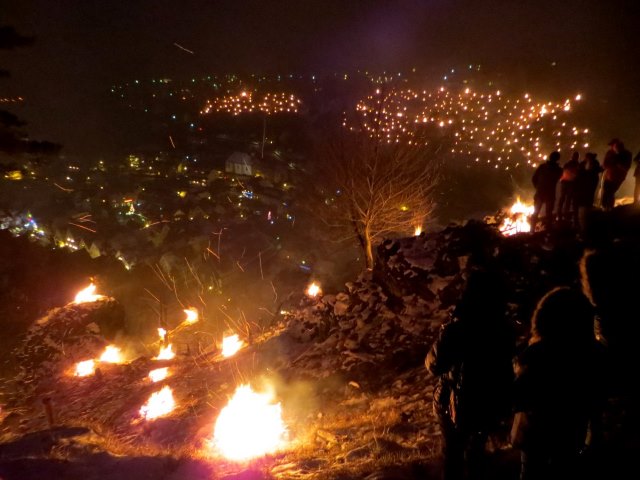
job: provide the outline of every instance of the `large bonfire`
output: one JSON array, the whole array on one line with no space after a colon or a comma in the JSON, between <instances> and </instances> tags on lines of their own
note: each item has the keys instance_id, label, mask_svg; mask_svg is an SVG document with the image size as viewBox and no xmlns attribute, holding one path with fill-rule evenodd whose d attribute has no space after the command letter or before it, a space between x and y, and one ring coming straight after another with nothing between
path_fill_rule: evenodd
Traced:
<instances>
[{"instance_id":1,"label":"large bonfire","mask_svg":"<svg viewBox=\"0 0 640 480\"><path fill-rule=\"evenodd\" d=\"M518 198L515 203L511 206L499 228L499 229L506 237L520 233L530 232L532 228L531 223L531 217L534 211L534 206L531 204L524 203Z\"/></svg>"}]
</instances>

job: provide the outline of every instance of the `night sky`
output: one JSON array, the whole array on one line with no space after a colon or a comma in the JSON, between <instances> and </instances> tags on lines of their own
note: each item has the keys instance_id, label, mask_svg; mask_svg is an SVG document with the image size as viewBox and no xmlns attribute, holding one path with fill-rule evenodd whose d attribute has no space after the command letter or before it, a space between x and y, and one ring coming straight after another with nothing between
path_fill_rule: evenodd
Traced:
<instances>
[{"instance_id":1,"label":"night sky","mask_svg":"<svg viewBox=\"0 0 640 480\"><path fill-rule=\"evenodd\" d=\"M233 1L157 0L20 0L0 2L0 23L13 26L21 33L36 36L35 46L0 53L0 65L12 72L12 78L0 82L0 92L25 96L27 104L15 111L28 122L31 136L63 143L66 153L94 155L116 151L122 137L135 135L135 125L129 125L107 92L112 84L161 76L235 72L250 73L327 72L358 69L408 70L413 67L431 71L472 63L512 75L518 87L534 86L548 95L564 96L583 91L593 125L601 137L621 136L632 150L640 150L640 8L638 0L406 0L386 1L364 0L237 0ZM175 42L193 51L193 55L175 46ZM556 61L555 69L545 68Z\"/></svg>"}]
</instances>

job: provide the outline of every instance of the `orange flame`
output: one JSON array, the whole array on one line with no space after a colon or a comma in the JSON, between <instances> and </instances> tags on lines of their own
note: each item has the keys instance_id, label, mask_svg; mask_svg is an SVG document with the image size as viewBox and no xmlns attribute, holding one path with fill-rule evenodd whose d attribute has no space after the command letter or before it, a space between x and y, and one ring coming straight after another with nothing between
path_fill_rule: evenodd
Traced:
<instances>
[{"instance_id":1,"label":"orange flame","mask_svg":"<svg viewBox=\"0 0 640 480\"><path fill-rule=\"evenodd\" d=\"M173 411L175 407L175 401L173 397L172 389L168 386L165 386L159 391L152 393L147 402L147 403L142 406L139 411L140 415L147 420L152 420L160 417L165 416Z\"/></svg>"},{"instance_id":2,"label":"orange flame","mask_svg":"<svg viewBox=\"0 0 640 480\"><path fill-rule=\"evenodd\" d=\"M163 380L168 377L169 371L168 367L163 367L165 368L160 368L152 370L149 372L148 376L151 381L155 383Z\"/></svg>"},{"instance_id":3,"label":"orange flame","mask_svg":"<svg viewBox=\"0 0 640 480\"><path fill-rule=\"evenodd\" d=\"M75 367L74 376L81 377L89 376L94 374L95 370L95 360L91 359L84 361L78 362Z\"/></svg>"},{"instance_id":4,"label":"orange flame","mask_svg":"<svg viewBox=\"0 0 640 480\"><path fill-rule=\"evenodd\" d=\"M96 287L92 282L90 285L76 294L74 301L75 304L79 304L83 303L94 302L101 299L106 297L102 295L95 294Z\"/></svg>"},{"instance_id":5,"label":"orange flame","mask_svg":"<svg viewBox=\"0 0 640 480\"><path fill-rule=\"evenodd\" d=\"M112 345L108 345L99 359L100 362L109 363L119 364L125 362L122 354L120 348L116 347Z\"/></svg>"},{"instance_id":6,"label":"orange flame","mask_svg":"<svg viewBox=\"0 0 640 480\"><path fill-rule=\"evenodd\" d=\"M522 203L518 197L516 201L510 208L508 215L498 229L506 236L510 236L518 233L531 232L531 226L530 219L534 211L534 205Z\"/></svg>"},{"instance_id":7,"label":"orange flame","mask_svg":"<svg viewBox=\"0 0 640 480\"><path fill-rule=\"evenodd\" d=\"M282 419L282 413L281 404L273 404L273 395L268 393L255 393L249 385L243 385L238 387L230 401L221 411L214 428L214 435L211 445L225 457L235 461L243 461L273 453L285 446L287 429Z\"/></svg>"},{"instance_id":8,"label":"orange flame","mask_svg":"<svg viewBox=\"0 0 640 480\"><path fill-rule=\"evenodd\" d=\"M416 226L414 230L414 236L420 236L420 235L422 232L422 226Z\"/></svg>"},{"instance_id":9,"label":"orange flame","mask_svg":"<svg viewBox=\"0 0 640 480\"><path fill-rule=\"evenodd\" d=\"M312 282L308 287L306 290L306 295L310 297L316 297L321 294L321 288L316 282Z\"/></svg>"},{"instance_id":10,"label":"orange flame","mask_svg":"<svg viewBox=\"0 0 640 480\"><path fill-rule=\"evenodd\" d=\"M185 320L186 325L187 324L191 324L195 323L199 320L199 316L198 312L195 308L191 307L189 309L185 309L183 310L187 317Z\"/></svg>"},{"instance_id":11,"label":"orange flame","mask_svg":"<svg viewBox=\"0 0 640 480\"><path fill-rule=\"evenodd\" d=\"M234 355L244 346L244 342L241 340L237 334L232 335L223 337L222 346L222 355L225 357L230 357Z\"/></svg>"},{"instance_id":12,"label":"orange flame","mask_svg":"<svg viewBox=\"0 0 640 480\"><path fill-rule=\"evenodd\" d=\"M157 329L160 339L164 341L165 337L167 333L166 329L162 328L159 328Z\"/></svg>"},{"instance_id":13,"label":"orange flame","mask_svg":"<svg viewBox=\"0 0 640 480\"><path fill-rule=\"evenodd\" d=\"M155 357L155 360L170 360L174 358L175 354L172 350L172 344L170 344L165 347L161 347L160 351L157 357Z\"/></svg>"}]
</instances>

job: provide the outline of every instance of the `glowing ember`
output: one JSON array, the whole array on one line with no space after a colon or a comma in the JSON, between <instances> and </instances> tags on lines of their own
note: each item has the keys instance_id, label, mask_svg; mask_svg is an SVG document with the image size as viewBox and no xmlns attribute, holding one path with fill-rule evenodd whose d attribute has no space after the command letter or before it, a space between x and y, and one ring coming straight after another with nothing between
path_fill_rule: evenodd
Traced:
<instances>
[{"instance_id":1,"label":"glowing ember","mask_svg":"<svg viewBox=\"0 0 640 480\"><path fill-rule=\"evenodd\" d=\"M511 207L509 213L500 226L499 229L505 236L510 236L518 233L529 232L531 231L531 227L530 218L534 211L534 205L522 203L519 198Z\"/></svg>"},{"instance_id":2,"label":"glowing ember","mask_svg":"<svg viewBox=\"0 0 640 480\"><path fill-rule=\"evenodd\" d=\"M162 328L159 328L157 329L160 339L164 341L165 337L166 337L167 333L166 329Z\"/></svg>"},{"instance_id":3,"label":"glowing ember","mask_svg":"<svg viewBox=\"0 0 640 480\"><path fill-rule=\"evenodd\" d=\"M234 355L243 347L244 343L241 339L240 341L238 334L236 334L229 336L224 336L222 344L222 355L225 357L230 357Z\"/></svg>"},{"instance_id":4,"label":"glowing ember","mask_svg":"<svg viewBox=\"0 0 640 480\"><path fill-rule=\"evenodd\" d=\"M91 360L82 361L77 363L75 369L74 376L81 377L93 375L95 371L95 362L92 358Z\"/></svg>"},{"instance_id":5,"label":"glowing ember","mask_svg":"<svg viewBox=\"0 0 640 480\"><path fill-rule=\"evenodd\" d=\"M111 345L108 345L99 359L100 362L109 363L113 363L118 364L124 362L123 356L119 348Z\"/></svg>"},{"instance_id":6,"label":"glowing ember","mask_svg":"<svg viewBox=\"0 0 640 480\"><path fill-rule=\"evenodd\" d=\"M281 404L273 404L273 395L266 393L255 393L249 385L243 385L238 387L227 406L223 408L216 422L214 430L213 447L229 460L243 461L273 453L283 447L285 443L287 430L281 416Z\"/></svg>"},{"instance_id":7,"label":"glowing ember","mask_svg":"<svg viewBox=\"0 0 640 480\"><path fill-rule=\"evenodd\" d=\"M194 308L190 307L189 309L185 309L183 310L187 317L185 320L185 323L190 324L196 323L199 319L198 311Z\"/></svg>"},{"instance_id":8,"label":"glowing ember","mask_svg":"<svg viewBox=\"0 0 640 480\"><path fill-rule=\"evenodd\" d=\"M157 360L170 360L174 358L175 354L172 350L172 344L170 344L165 347L162 347L157 357L154 358Z\"/></svg>"},{"instance_id":9,"label":"glowing ember","mask_svg":"<svg viewBox=\"0 0 640 480\"><path fill-rule=\"evenodd\" d=\"M148 375L152 382L158 382L164 380L168 375L169 370L168 367L163 367L165 368L161 368L155 369L150 371Z\"/></svg>"},{"instance_id":10,"label":"glowing ember","mask_svg":"<svg viewBox=\"0 0 640 480\"><path fill-rule=\"evenodd\" d=\"M141 407L139 411L140 415L147 420L152 420L166 415L173 411L175 407L175 402L171 388L169 386L165 386L159 391L153 393L149 398L146 404Z\"/></svg>"},{"instance_id":11,"label":"glowing ember","mask_svg":"<svg viewBox=\"0 0 640 480\"><path fill-rule=\"evenodd\" d=\"M414 230L414 236L420 236L422 232L422 226L416 226Z\"/></svg>"},{"instance_id":12,"label":"glowing ember","mask_svg":"<svg viewBox=\"0 0 640 480\"><path fill-rule=\"evenodd\" d=\"M321 293L321 289L319 285L315 282L312 282L308 287L306 291L307 296L312 297L316 297Z\"/></svg>"},{"instance_id":13,"label":"glowing ember","mask_svg":"<svg viewBox=\"0 0 640 480\"><path fill-rule=\"evenodd\" d=\"M74 303L79 304L83 303L94 302L105 297L102 295L95 294L96 286L92 283L87 287L76 294L74 301Z\"/></svg>"}]
</instances>

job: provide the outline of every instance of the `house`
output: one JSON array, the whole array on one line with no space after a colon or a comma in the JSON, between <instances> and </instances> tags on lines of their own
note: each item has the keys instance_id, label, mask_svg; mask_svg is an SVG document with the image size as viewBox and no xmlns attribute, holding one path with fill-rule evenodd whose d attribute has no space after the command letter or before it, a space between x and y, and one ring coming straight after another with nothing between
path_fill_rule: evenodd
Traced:
<instances>
[{"instance_id":1,"label":"house","mask_svg":"<svg viewBox=\"0 0 640 480\"><path fill-rule=\"evenodd\" d=\"M230 156L228 157L225 163L225 172L237 175L242 175L253 176L253 160L250 155L245 153L239 152L235 152Z\"/></svg>"}]
</instances>

